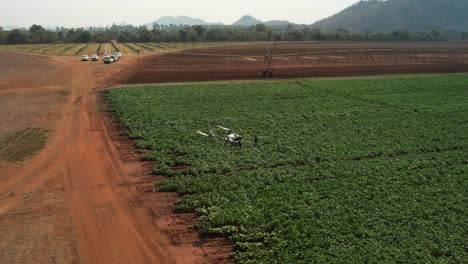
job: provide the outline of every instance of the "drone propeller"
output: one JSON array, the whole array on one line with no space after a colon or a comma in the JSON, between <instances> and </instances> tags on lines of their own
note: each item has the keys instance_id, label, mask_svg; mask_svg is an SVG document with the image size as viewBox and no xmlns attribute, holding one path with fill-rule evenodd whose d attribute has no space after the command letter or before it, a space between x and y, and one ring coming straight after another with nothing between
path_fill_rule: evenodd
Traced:
<instances>
[{"instance_id":1,"label":"drone propeller","mask_svg":"<svg viewBox=\"0 0 468 264\"><path fill-rule=\"evenodd\" d=\"M203 136L210 137L210 135L202 132L200 131L195 132Z\"/></svg>"},{"instance_id":2,"label":"drone propeller","mask_svg":"<svg viewBox=\"0 0 468 264\"><path fill-rule=\"evenodd\" d=\"M220 139L225 140L225 137L219 136L215 134L211 131L210 130L209 134L203 132L198 130L199 131L196 131L197 134L207 137Z\"/></svg>"},{"instance_id":3,"label":"drone propeller","mask_svg":"<svg viewBox=\"0 0 468 264\"><path fill-rule=\"evenodd\" d=\"M229 128L223 127L219 125L217 127L224 130L229 131L231 131Z\"/></svg>"}]
</instances>

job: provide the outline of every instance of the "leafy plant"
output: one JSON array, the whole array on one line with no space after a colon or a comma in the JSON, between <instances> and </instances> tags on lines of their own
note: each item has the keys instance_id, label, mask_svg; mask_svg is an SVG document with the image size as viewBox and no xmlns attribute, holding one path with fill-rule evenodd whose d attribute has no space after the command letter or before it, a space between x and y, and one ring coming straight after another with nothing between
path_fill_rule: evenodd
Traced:
<instances>
[{"instance_id":1,"label":"leafy plant","mask_svg":"<svg viewBox=\"0 0 468 264\"><path fill-rule=\"evenodd\" d=\"M171 176L158 185L158 189L186 195L175 206L176 211L197 213L201 220L196 227L201 233L226 235L235 242L234 258L241 263L418 262L462 262L466 257L466 199L463 194L467 188L468 140L468 104L467 73L435 76L321 81L295 81L260 83L192 85L112 89L105 92L113 112L119 119L138 148L149 150L141 157L155 161L154 173ZM222 142L199 136L195 131L216 129L216 125L226 126L245 136L263 136L256 148L245 142L243 150L225 151Z\"/></svg>"}]
</instances>

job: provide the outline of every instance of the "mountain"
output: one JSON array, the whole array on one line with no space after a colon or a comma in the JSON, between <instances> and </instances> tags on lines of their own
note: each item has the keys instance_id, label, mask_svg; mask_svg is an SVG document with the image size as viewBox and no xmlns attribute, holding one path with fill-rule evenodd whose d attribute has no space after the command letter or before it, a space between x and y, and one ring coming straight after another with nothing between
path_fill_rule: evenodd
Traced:
<instances>
[{"instance_id":1,"label":"mountain","mask_svg":"<svg viewBox=\"0 0 468 264\"><path fill-rule=\"evenodd\" d=\"M21 28L13 25L4 25L4 26L0 26L1 27L4 29L2 30L13 30L11 29Z\"/></svg>"},{"instance_id":2,"label":"mountain","mask_svg":"<svg viewBox=\"0 0 468 264\"><path fill-rule=\"evenodd\" d=\"M56 28L62 28L60 26L52 25L47 25L49 26L44 26L44 28L48 30L55 31L58 29Z\"/></svg>"},{"instance_id":3,"label":"mountain","mask_svg":"<svg viewBox=\"0 0 468 264\"><path fill-rule=\"evenodd\" d=\"M286 26L292 24L291 22L283 20L271 20L269 21L264 22L262 23L266 25L267 26L271 27L278 26Z\"/></svg>"},{"instance_id":4,"label":"mountain","mask_svg":"<svg viewBox=\"0 0 468 264\"><path fill-rule=\"evenodd\" d=\"M169 24L178 25L224 25L221 23L213 23L207 22L201 19L198 19L186 16L180 16L176 17L168 16L164 16L153 22L144 25L151 29L155 23L161 25L171 25ZM288 21L280 20L272 20L264 22L253 17L248 15L241 18L232 24L234 26L251 26L256 25L261 23L270 26L285 26L293 23Z\"/></svg>"},{"instance_id":5,"label":"mountain","mask_svg":"<svg viewBox=\"0 0 468 264\"><path fill-rule=\"evenodd\" d=\"M153 24L155 23L161 25L171 25L169 24L178 25L191 25L189 26L196 25L213 25L222 24L220 23L210 23L205 21L201 19L198 19L186 16L180 16L176 17L168 16L164 16L155 21L151 23L146 24L147 27L152 28Z\"/></svg>"},{"instance_id":6,"label":"mountain","mask_svg":"<svg viewBox=\"0 0 468 264\"><path fill-rule=\"evenodd\" d=\"M311 26L327 31L333 31L337 29L345 29L352 32L361 32L365 31L382 32L390 32L400 30L414 32L434 29L449 30L459 30L464 31L468 30L468 0L368 0L366 1L361 1L332 16L319 21Z\"/></svg>"},{"instance_id":7,"label":"mountain","mask_svg":"<svg viewBox=\"0 0 468 264\"><path fill-rule=\"evenodd\" d=\"M246 15L241 18L232 24L234 26L251 26L259 24L264 24L264 25L272 27L277 26L286 26L293 23L283 20L272 20L264 22L253 17L249 15Z\"/></svg>"},{"instance_id":8,"label":"mountain","mask_svg":"<svg viewBox=\"0 0 468 264\"><path fill-rule=\"evenodd\" d=\"M234 26L251 26L259 24L263 22L249 15L245 15L247 16L244 16L232 24Z\"/></svg>"}]
</instances>

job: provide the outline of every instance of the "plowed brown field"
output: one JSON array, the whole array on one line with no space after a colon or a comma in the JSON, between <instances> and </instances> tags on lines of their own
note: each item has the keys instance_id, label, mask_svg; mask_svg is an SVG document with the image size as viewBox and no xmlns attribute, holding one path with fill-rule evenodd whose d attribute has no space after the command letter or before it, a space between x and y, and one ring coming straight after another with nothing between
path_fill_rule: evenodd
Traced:
<instances>
[{"instance_id":1,"label":"plowed brown field","mask_svg":"<svg viewBox=\"0 0 468 264\"><path fill-rule=\"evenodd\" d=\"M282 42L277 44L273 52L272 69L275 78L317 77L417 73L435 73L468 72L468 44L464 42L300 42L286 43ZM272 47L272 42L262 44L212 48L192 50L176 53L171 53L148 56L141 60L137 71L125 82L130 83L142 83L207 80L252 79L262 78L262 70L264 70L266 49Z\"/></svg>"}]
</instances>

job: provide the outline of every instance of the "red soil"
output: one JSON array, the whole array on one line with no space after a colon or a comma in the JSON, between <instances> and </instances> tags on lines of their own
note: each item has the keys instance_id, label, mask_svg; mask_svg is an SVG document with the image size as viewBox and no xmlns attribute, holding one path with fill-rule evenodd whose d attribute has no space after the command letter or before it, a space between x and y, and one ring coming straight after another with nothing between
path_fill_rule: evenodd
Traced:
<instances>
[{"instance_id":1,"label":"red soil","mask_svg":"<svg viewBox=\"0 0 468 264\"><path fill-rule=\"evenodd\" d=\"M276 46L272 63L274 78L283 78L345 76L417 73L437 73L468 72L468 44L461 42L300 42L298 43L280 43ZM142 59L135 73L124 82L128 83L148 83L209 80L261 79L265 64L264 54L267 47L271 48L271 44L258 44L250 46L223 47L192 50L183 52L149 56Z\"/></svg>"},{"instance_id":2,"label":"red soil","mask_svg":"<svg viewBox=\"0 0 468 264\"><path fill-rule=\"evenodd\" d=\"M51 130L47 146L36 156L22 163L0 162L0 263L11 263L199 263L230 262L228 257L231 247L224 239L204 239L187 231L187 226L195 222L194 215L176 215L171 212L172 205L178 197L174 194L153 192L156 179L149 175L149 164L140 162L130 142L117 137L114 129L98 110L98 88L110 85L122 78L126 78L126 70L131 71L135 58L125 58L111 66L100 63L79 62L79 58L62 57L29 57L32 55L0 53L0 61L7 57L11 62L5 68L17 70L1 73L0 94L13 100L19 94L34 93L32 98L53 88L65 91L61 100L51 96L28 106L19 98L14 105L1 105L0 110L16 108L16 120L27 119L44 126ZM54 115L47 118L41 117L49 105L53 105ZM15 129L15 120L5 118L9 123L4 130ZM27 111L37 114L21 114L26 107L35 108ZM35 78L27 79L23 76L38 76L39 83ZM31 58L35 60L33 68L30 62Z\"/></svg>"}]
</instances>

